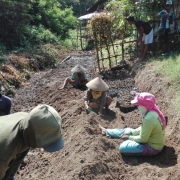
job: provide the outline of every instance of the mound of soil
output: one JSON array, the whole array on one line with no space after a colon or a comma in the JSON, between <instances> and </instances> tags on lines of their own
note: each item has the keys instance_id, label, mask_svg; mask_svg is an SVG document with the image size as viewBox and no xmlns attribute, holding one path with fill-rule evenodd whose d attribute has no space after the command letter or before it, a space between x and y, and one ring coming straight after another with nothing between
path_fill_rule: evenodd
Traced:
<instances>
[{"instance_id":1,"label":"mound of soil","mask_svg":"<svg viewBox=\"0 0 180 180\"><path fill-rule=\"evenodd\" d=\"M162 179L175 180L180 179L180 174L179 170L180 162L178 155L180 152L178 145L180 142L179 123L179 119L174 111L170 101L173 96L167 93L169 87L163 82L161 77L157 74L152 66L142 67L135 77L130 73L128 69L123 68L119 70L105 72L99 75L111 86L107 94L115 99L112 103L108 114L105 113L101 116L95 113L87 115L84 110L83 99L85 92L71 87L70 85L63 90L59 90L65 78L70 76L70 71L75 65L80 64L87 68L89 80L97 76L93 69L94 63L94 56L82 56L80 57L73 57L61 64L56 68L43 72L35 73L29 82L28 86L18 90L13 100L12 112L23 111L27 112L40 103L45 103L53 106L58 111L62 118L63 126L63 137L65 142L65 146L60 152L50 153L45 152L41 149L32 149L25 158L18 171L15 177L19 180L31 179L32 180L46 179L59 180L131 180L137 179L150 180ZM169 117L169 124L166 130L166 145L163 152L159 155L154 157L125 157L120 154L118 149L119 145L122 141L121 139L113 139L102 136L97 124L100 124L105 127L114 128L119 128L130 127L135 128L141 125L141 117L137 110L130 105L130 101L133 97L128 92L137 86L141 90L153 93L157 99L157 103L162 111ZM142 65L138 64L138 67Z\"/></svg>"}]
</instances>

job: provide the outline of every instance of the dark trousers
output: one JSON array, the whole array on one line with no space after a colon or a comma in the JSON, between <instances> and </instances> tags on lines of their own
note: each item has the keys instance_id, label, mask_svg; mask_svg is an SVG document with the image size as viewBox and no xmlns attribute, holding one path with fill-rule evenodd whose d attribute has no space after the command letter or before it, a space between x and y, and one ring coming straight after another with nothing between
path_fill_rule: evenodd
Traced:
<instances>
[{"instance_id":1,"label":"dark trousers","mask_svg":"<svg viewBox=\"0 0 180 180\"><path fill-rule=\"evenodd\" d=\"M164 53L169 51L169 43L168 45L169 36L170 28L162 28L164 29L160 29L158 33L158 40L157 49L157 53L160 49L160 46L163 53L164 51Z\"/></svg>"}]
</instances>

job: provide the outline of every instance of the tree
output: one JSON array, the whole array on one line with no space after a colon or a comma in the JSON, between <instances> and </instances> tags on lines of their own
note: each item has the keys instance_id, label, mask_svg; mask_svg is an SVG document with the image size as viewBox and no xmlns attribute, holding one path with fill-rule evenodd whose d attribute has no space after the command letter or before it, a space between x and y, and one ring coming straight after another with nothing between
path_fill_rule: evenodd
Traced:
<instances>
[{"instance_id":1,"label":"tree","mask_svg":"<svg viewBox=\"0 0 180 180\"><path fill-rule=\"evenodd\" d=\"M24 26L31 18L31 16L27 13L31 7L33 0L20 0L16 1L12 0L4 0L0 1L0 25L1 23L0 30L0 39L1 43L3 43L9 46L10 47L14 46L18 44L21 38L21 34L23 33Z\"/></svg>"},{"instance_id":2,"label":"tree","mask_svg":"<svg viewBox=\"0 0 180 180\"><path fill-rule=\"evenodd\" d=\"M40 29L45 31L47 30L54 35L55 35L60 39L65 39L68 35L69 29L72 29L76 27L76 19L73 15L73 12L71 8L66 8L62 10L61 5L57 0L2 0L0 3L0 25L1 23L0 30L0 42L7 47L11 49L16 46L21 46L33 42L33 38L31 38L31 29L35 26ZM38 29L37 32L38 34ZM34 38L34 33L33 36Z\"/></svg>"},{"instance_id":3,"label":"tree","mask_svg":"<svg viewBox=\"0 0 180 180\"><path fill-rule=\"evenodd\" d=\"M70 0L66 1L62 0L58 0L59 2L62 6L62 8L71 7L72 7L73 11L75 16L78 17L84 14L88 9L89 8L98 0Z\"/></svg>"},{"instance_id":4,"label":"tree","mask_svg":"<svg viewBox=\"0 0 180 180\"><path fill-rule=\"evenodd\" d=\"M54 33L58 35L61 39L65 39L68 35L68 34L69 29L72 29L76 27L76 19L73 15L73 12L71 8L66 8L62 10L61 8L61 4L56 0L36 0L33 4L32 8L29 12L32 17L33 15L33 20L31 21L31 25L37 25L41 24L42 25L46 28L51 30Z\"/></svg>"}]
</instances>

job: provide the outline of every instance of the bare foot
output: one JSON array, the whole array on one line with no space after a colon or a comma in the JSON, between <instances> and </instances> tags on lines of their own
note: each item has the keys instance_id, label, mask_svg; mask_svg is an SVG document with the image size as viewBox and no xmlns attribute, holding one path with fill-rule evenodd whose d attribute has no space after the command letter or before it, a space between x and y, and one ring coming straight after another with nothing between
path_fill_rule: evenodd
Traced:
<instances>
[{"instance_id":1,"label":"bare foot","mask_svg":"<svg viewBox=\"0 0 180 180\"><path fill-rule=\"evenodd\" d=\"M99 124L99 127L101 130L102 135L106 135L106 129Z\"/></svg>"}]
</instances>

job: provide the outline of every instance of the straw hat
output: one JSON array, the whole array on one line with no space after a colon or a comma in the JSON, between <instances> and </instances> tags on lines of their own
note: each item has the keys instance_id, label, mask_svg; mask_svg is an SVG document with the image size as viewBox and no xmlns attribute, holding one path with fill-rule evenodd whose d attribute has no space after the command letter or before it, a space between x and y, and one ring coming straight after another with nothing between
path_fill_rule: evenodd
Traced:
<instances>
[{"instance_id":1,"label":"straw hat","mask_svg":"<svg viewBox=\"0 0 180 180\"><path fill-rule=\"evenodd\" d=\"M72 73L83 72L87 71L87 69L86 69L80 65L79 64L77 65L72 69L71 70Z\"/></svg>"},{"instance_id":2,"label":"straw hat","mask_svg":"<svg viewBox=\"0 0 180 180\"><path fill-rule=\"evenodd\" d=\"M90 89L98 91L106 91L110 88L109 87L100 77L96 77L96 78L90 81L85 85Z\"/></svg>"}]
</instances>

